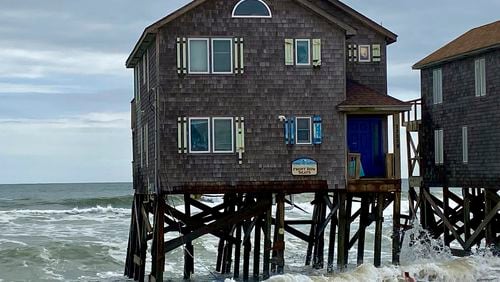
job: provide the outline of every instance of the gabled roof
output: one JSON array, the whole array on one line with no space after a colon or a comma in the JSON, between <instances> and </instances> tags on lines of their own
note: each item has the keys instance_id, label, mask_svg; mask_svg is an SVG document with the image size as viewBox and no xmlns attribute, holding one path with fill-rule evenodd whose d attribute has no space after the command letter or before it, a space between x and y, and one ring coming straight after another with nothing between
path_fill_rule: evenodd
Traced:
<instances>
[{"instance_id":1,"label":"gabled roof","mask_svg":"<svg viewBox=\"0 0 500 282\"><path fill-rule=\"evenodd\" d=\"M347 80L346 89L346 100L338 105L338 109L342 111L379 111L392 112L405 111L410 109L410 104L395 98L379 92L367 86L351 80Z\"/></svg>"},{"instance_id":2,"label":"gabled roof","mask_svg":"<svg viewBox=\"0 0 500 282\"><path fill-rule=\"evenodd\" d=\"M414 65L413 64L413 69L421 69L449 61L455 60L465 56L480 53L492 49L500 47L500 20L495 22L478 27L470 30L423 59Z\"/></svg>"},{"instance_id":3,"label":"gabled roof","mask_svg":"<svg viewBox=\"0 0 500 282\"><path fill-rule=\"evenodd\" d=\"M177 10L156 22L146 28L126 61L126 67L133 67L141 57L143 52L155 38L156 34L161 27L198 6L209 0L195 0ZM341 2L336 0L329 0L330 2L350 15L360 20L367 25L377 31L385 35L389 44L395 41L397 36L393 33L382 27ZM346 35L356 35L356 29L336 18L308 0L294 0L299 4L317 14L336 25L346 32Z\"/></svg>"},{"instance_id":4,"label":"gabled roof","mask_svg":"<svg viewBox=\"0 0 500 282\"><path fill-rule=\"evenodd\" d=\"M347 5L337 0L327 0L338 8L344 11L351 16L357 19L367 26L371 28L377 32L385 36L388 44L393 43L397 41L397 35L389 30L360 13Z\"/></svg>"}]
</instances>

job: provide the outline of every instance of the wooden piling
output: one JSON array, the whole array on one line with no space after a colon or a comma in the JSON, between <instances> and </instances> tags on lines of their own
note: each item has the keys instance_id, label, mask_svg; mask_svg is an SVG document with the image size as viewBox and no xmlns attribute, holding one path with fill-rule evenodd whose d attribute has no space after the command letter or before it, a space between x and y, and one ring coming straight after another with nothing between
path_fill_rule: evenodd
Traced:
<instances>
[{"instance_id":1,"label":"wooden piling","mask_svg":"<svg viewBox=\"0 0 500 282\"><path fill-rule=\"evenodd\" d=\"M270 277L270 261L271 247L272 241L271 243L272 213L271 206L270 204L268 208L266 211L263 228L264 232L264 240L263 261L263 279L266 279Z\"/></svg>"},{"instance_id":2,"label":"wooden piling","mask_svg":"<svg viewBox=\"0 0 500 282\"><path fill-rule=\"evenodd\" d=\"M375 267L379 267L381 264L381 249L382 231L383 221L384 199L384 194L380 193L377 195L376 218L375 232L374 253L374 263Z\"/></svg>"},{"instance_id":3,"label":"wooden piling","mask_svg":"<svg viewBox=\"0 0 500 282\"><path fill-rule=\"evenodd\" d=\"M347 264L347 259L345 255L348 247L349 240L346 235L346 228L348 224L346 209L346 205L347 197L345 192L339 192L339 207L338 238L337 261L337 268L342 271L346 268Z\"/></svg>"},{"instance_id":4,"label":"wooden piling","mask_svg":"<svg viewBox=\"0 0 500 282\"><path fill-rule=\"evenodd\" d=\"M156 197L155 202L154 225L153 234L152 251L151 249L152 257L152 265L150 281L163 281L163 275L165 262L164 241L164 234L165 208L164 195L159 193Z\"/></svg>"},{"instance_id":5,"label":"wooden piling","mask_svg":"<svg viewBox=\"0 0 500 282\"><path fill-rule=\"evenodd\" d=\"M261 236L261 232L262 226L261 221L261 217L257 217L255 226L254 231L254 245L253 266L253 276L255 280L259 280L258 279L260 275L260 254Z\"/></svg>"},{"instance_id":6,"label":"wooden piling","mask_svg":"<svg viewBox=\"0 0 500 282\"><path fill-rule=\"evenodd\" d=\"M393 219L392 226L393 224L392 245L392 262L394 265L398 265L400 260L400 234L401 230L400 223L401 198L401 193L401 191L394 192L393 211Z\"/></svg>"},{"instance_id":7,"label":"wooden piling","mask_svg":"<svg viewBox=\"0 0 500 282\"><path fill-rule=\"evenodd\" d=\"M190 279L191 276L194 272L194 249L192 243L190 240L185 242L184 253L184 279ZM188 217L192 216L191 215L190 194L184 194L185 211L185 215ZM189 232L189 230L186 231Z\"/></svg>"},{"instance_id":8,"label":"wooden piling","mask_svg":"<svg viewBox=\"0 0 500 282\"><path fill-rule=\"evenodd\" d=\"M331 212L332 214L330 224L330 236L329 240L328 257L328 264L327 271L329 272L333 272L334 268L334 258L336 230L338 223L337 215L338 211L333 209L338 208L339 204L338 193L334 193L333 195L332 208Z\"/></svg>"},{"instance_id":9,"label":"wooden piling","mask_svg":"<svg viewBox=\"0 0 500 282\"><path fill-rule=\"evenodd\" d=\"M368 196L369 195L362 195L361 198L361 208L360 206L361 211L359 225L358 247L357 250L357 264L358 266L362 264L363 264L364 258L365 237L365 233L368 223L368 218L370 202Z\"/></svg>"}]
</instances>

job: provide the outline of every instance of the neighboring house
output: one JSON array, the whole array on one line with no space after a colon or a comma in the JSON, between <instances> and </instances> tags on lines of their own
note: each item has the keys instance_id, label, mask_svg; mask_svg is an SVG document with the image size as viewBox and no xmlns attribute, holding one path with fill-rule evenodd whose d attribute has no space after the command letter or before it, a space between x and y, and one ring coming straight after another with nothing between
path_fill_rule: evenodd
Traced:
<instances>
[{"instance_id":1,"label":"neighboring house","mask_svg":"<svg viewBox=\"0 0 500 282\"><path fill-rule=\"evenodd\" d=\"M146 28L126 62L126 67L134 69L135 97L132 104L133 157L134 187L137 193L160 190L170 193L182 193L185 187L215 185L223 187L244 183L257 186L266 182L307 185L307 181L318 181L330 189L357 188L349 184L377 180L375 189L399 189L399 117L395 125L395 140L388 140L388 117L409 109L409 105L387 95L387 45L395 43L397 36L339 1L333 0L195 0ZM486 59L487 76L493 81L493 68L498 68L498 56L496 67ZM396 156L388 154L388 142L395 142ZM494 95L492 85L477 103ZM470 125L471 139L475 129ZM360 159L361 167L355 165Z\"/></svg>"},{"instance_id":2,"label":"neighboring house","mask_svg":"<svg viewBox=\"0 0 500 282\"><path fill-rule=\"evenodd\" d=\"M500 174L500 21L495 22L475 28L462 35L415 64L412 68L421 70L422 114L422 123L420 133L422 158L421 162L424 186L488 188L498 187Z\"/></svg>"}]
</instances>

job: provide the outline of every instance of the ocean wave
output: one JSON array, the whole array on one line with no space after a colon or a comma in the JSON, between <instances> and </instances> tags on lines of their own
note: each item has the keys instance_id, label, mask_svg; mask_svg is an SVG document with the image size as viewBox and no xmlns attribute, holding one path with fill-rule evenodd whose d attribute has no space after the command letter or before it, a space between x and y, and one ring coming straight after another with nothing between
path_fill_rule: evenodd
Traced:
<instances>
[{"instance_id":1,"label":"ocean wave","mask_svg":"<svg viewBox=\"0 0 500 282\"><path fill-rule=\"evenodd\" d=\"M104 207L99 205L88 208L76 208L65 210L37 210L23 209L19 209L4 211L0 211L0 216L7 215L30 215L34 216L39 215L66 214L68 215L91 214L105 214L109 213L118 214L130 214L130 209L124 208L116 208L110 205Z\"/></svg>"}]
</instances>

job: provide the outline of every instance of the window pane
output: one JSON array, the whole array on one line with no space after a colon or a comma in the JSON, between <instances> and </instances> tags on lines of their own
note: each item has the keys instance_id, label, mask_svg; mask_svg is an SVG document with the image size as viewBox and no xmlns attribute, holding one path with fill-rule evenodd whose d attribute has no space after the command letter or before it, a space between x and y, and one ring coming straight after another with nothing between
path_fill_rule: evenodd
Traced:
<instances>
[{"instance_id":1,"label":"window pane","mask_svg":"<svg viewBox=\"0 0 500 282\"><path fill-rule=\"evenodd\" d=\"M208 128L209 124L207 119L192 119L190 122L190 127L191 151L196 152L204 152L209 151L209 135Z\"/></svg>"},{"instance_id":2,"label":"window pane","mask_svg":"<svg viewBox=\"0 0 500 282\"><path fill-rule=\"evenodd\" d=\"M309 143L311 142L310 135L310 120L307 118L297 118L297 143Z\"/></svg>"},{"instance_id":3,"label":"window pane","mask_svg":"<svg viewBox=\"0 0 500 282\"><path fill-rule=\"evenodd\" d=\"M228 119L214 119L214 151L232 151L233 149L232 123L232 120Z\"/></svg>"},{"instance_id":4,"label":"window pane","mask_svg":"<svg viewBox=\"0 0 500 282\"><path fill-rule=\"evenodd\" d=\"M213 40L212 53L213 51L213 72L232 72L231 65L232 56L231 53L231 40Z\"/></svg>"},{"instance_id":5,"label":"window pane","mask_svg":"<svg viewBox=\"0 0 500 282\"><path fill-rule=\"evenodd\" d=\"M206 40L189 40L189 60L190 72L208 72L207 53L208 48Z\"/></svg>"},{"instance_id":6,"label":"window pane","mask_svg":"<svg viewBox=\"0 0 500 282\"><path fill-rule=\"evenodd\" d=\"M307 41L302 40L301 42L300 40L296 42L297 62L297 64L309 64L309 42Z\"/></svg>"},{"instance_id":7,"label":"window pane","mask_svg":"<svg viewBox=\"0 0 500 282\"><path fill-rule=\"evenodd\" d=\"M270 12L266 6L261 2L257 0L247 0L239 3L234 13L235 16L270 16Z\"/></svg>"}]
</instances>

